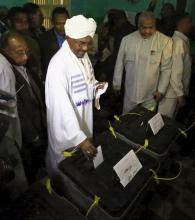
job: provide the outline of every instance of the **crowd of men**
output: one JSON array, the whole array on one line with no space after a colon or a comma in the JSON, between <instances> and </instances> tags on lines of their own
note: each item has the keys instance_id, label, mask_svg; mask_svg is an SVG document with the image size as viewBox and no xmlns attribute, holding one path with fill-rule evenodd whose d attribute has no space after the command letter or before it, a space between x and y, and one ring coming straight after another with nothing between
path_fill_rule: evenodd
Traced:
<instances>
[{"instance_id":1,"label":"crowd of men","mask_svg":"<svg viewBox=\"0 0 195 220\"><path fill-rule=\"evenodd\" d=\"M108 15L108 21L101 26L98 33L98 50L95 54L96 60L93 67L90 58L90 49L97 26L95 20L79 15L69 18L69 14L65 7L58 7L54 9L51 16L52 28L46 31L42 25L43 21L43 16L39 6L33 3L28 3L21 7L13 7L6 12L6 8L0 7L0 29L1 33L0 48L0 89L12 95L16 100L15 113L4 139L4 143L7 147L12 146L13 154L17 151L18 164L22 165L15 174L18 179L14 187L18 186L17 195L25 190L28 184L34 182L38 171L41 167L45 167L45 156L47 151L47 161L46 165L48 174L53 178L63 182L63 178L58 171L58 165L64 158L63 151L80 147L88 155L93 157L96 153L96 148L92 145L93 129L93 100L97 92L105 88L106 82L101 83L98 81L109 81L109 93L119 94L123 102L123 113L128 112L138 105L157 111L171 118L175 118L179 108L185 104L185 100L188 94L191 72L190 44L188 37L192 27L192 17L187 13L176 14L173 26L172 19L168 31L165 24L173 15L157 20L151 11L141 12L136 18L136 26L131 25L123 10L109 10ZM14 192L9 188L10 193Z\"/></svg>"}]
</instances>

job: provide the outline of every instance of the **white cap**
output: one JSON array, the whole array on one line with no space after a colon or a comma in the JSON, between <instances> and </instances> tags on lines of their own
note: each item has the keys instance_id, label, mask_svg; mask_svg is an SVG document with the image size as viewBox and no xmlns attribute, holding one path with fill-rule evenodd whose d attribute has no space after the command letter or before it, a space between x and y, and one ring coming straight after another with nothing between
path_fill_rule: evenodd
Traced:
<instances>
[{"instance_id":1,"label":"white cap","mask_svg":"<svg viewBox=\"0 0 195 220\"><path fill-rule=\"evenodd\" d=\"M65 34L71 38L76 39L84 38L85 37L89 36L93 37L95 33L97 25L96 24L95 20L92 18L87 18L82 15L76 15L78 16L74 16L71 18L66 20L65 27L64 25L65 30Z\"/></svg>"}]
</instances>

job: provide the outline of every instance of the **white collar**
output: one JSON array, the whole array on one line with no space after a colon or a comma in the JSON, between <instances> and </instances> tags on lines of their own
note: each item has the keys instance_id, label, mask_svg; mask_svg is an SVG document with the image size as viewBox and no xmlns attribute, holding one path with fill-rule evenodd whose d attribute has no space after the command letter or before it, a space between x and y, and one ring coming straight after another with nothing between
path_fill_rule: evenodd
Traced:
<instances>
[{"instance_id":1,"label":"white collar","mask_svg":"<svg viewBox=\"0 0 195 220\"><path fill-rule=\"evenodd\" d=\"M93 71L93 69L92 65L90 61L87 53L85 53L84 57L80 59L74 54L69 46L68 42L66 41L65 41L62 46L65 49L67 49L70 55L73 59L74 60L75 60L77 64L83 73L85 78L85 80L87 84L92 83L95 79Z\"/></svg>"}]
</instances>

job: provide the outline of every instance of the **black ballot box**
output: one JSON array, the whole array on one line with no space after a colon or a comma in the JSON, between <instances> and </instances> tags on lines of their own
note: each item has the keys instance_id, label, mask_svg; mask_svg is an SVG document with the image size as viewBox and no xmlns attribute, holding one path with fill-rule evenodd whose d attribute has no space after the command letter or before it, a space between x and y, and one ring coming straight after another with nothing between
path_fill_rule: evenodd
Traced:
<instances>
[{"instance_id":1,"label":"black ballot box","mask_svg":"<svg viewBox=\"0 0 195 220\"><path fill-rule=\"evenodd\" d=\"M113 122L111 122L111 126L117 136L127 143L128 143L138 149L142 146L144 151L152 155L158 159L163 160L167 156L169 151L174 145L177 138L181 135L181 131L185 128L183 125L167 117L162 116L163 121L164 123L164 127L160 129L158 133L154 135L148 122L156 113L149 110L145 108L139 106L127 113L118 117L115 116L116 120Z\"/></svg>"},{"instance_id":2,"label":"black ballot box","mask_svg":"<svg viewBox=\"0 0 195 220\"><path fill-rule=\"evenodd\" d=\"M85 220L85 217L80 213L78 209L65 198L60 196L51 188L51 193L46 187L46 179L41 180L35 183L19 198L11 204L5 208L4 212L1 208L0 217L1 220Z\"/></svg>"},{"instance_id":3,"label":"black ballot box","mask_svg":"<svg viewBox=\"0 0 195 220\"><path fill-rule=\"evenodd\" d=\"M136 202L141 195L147 189L152 178L152 172L149 170L152 169L156 172L159 168L159 163L155 158L140 151L136 154L142 165L142 167L130 182L124 188L121 184L116 173L113 169L113 166L119 162L132 148L130 145L122 141L123 140L113 138L109 133L105 132L95 138L94 143L95 147L101 145L104 161L95 169L93 165L93 161L86 158L82 151L77 151L74 156L67 158L60 163L59 167L64 177L65 190L64 192L66 197L80 209L83 213L87 213L90 207L93 203L95 195L100 198L98 205L92 209L88 215L88 219L99 220L123 219L123 217L133 209Z\"/></svg>"}]
</instances>

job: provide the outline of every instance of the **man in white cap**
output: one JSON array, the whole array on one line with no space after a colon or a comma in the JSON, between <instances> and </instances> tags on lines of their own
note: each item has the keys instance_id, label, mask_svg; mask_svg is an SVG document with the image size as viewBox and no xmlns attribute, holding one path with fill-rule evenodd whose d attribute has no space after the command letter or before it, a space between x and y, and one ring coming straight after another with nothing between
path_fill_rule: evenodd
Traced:
<instances>
[{"instance_id":1,"label":"man in white cap","mask_svg":"<svg viewBox=\"0 0 195 220\"><path fill-rule=\"evenodd\" d=\"M47 115L48 131L49 143L47 155L47 168L50 175L56 174L58 170L57 166L64 158L63 152L75 147L79 147L88 155L95 156L96 152L96 149L89 139L92 138L93 125L92 104L95 92L105 86L104 83L100 84L95 80L92 66L87 54L88 47L92 40L96 29L96 22L91 18L87 18L82 15L78 15L66 20L65 29L66 39L59 51L54 56L51 60L47 72L45 89L46 99Z\"/></svg>"}]
</instances>

